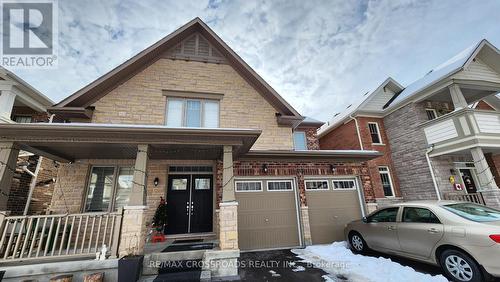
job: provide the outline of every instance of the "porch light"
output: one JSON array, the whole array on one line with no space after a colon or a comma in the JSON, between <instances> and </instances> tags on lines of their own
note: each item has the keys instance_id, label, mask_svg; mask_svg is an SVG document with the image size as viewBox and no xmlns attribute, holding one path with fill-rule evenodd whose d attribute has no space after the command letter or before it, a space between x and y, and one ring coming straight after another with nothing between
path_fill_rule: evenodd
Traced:
<instances>
[{"instance_id":1,"label":"porch light","mask_svg":"<svg viewBox=\"0 0 500 282\"><path fill-rule=\"evenodd\" d=\"M159 184L159 179L157 176L154 180L154 185L156 188Z\"/></svg>"},{"instance_id":2,"label":"porch light","mask_svg":"<svg viewBox=\"0 0 500 282\"><path fill-rule=\"evenodd\" d=\"M265 173L269 172L268 171L268 165L267 164L263 164L262 167L262 171Z\"/></svg>"},{"instance_id":3,"label":"porch light","mask_svg":"<svg viewBox=\"0 0 500 282\"><path fill-rule=\"evenodd\" d=\"M330 169L332 173L335 173L336 171L336 169L334 165L332 164L330 164Z\"/></svg>"}]
</instances>

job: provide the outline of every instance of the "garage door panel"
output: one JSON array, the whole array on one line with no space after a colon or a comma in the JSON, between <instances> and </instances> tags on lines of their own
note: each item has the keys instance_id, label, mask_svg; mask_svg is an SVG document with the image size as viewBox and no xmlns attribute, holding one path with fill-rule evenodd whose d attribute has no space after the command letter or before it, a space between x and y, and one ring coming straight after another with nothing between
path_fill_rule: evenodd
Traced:
<instances>
[{"instance_id":1,"label":"garage door panel","mask_svg":"<svg viewBox=\"0 0 500 282\"><path fill-rule=\"evenodd\" d=\"M361 218L361 212L357 190L337 191L331 189L323 191L306 191L306 195L309 209L309 216L312 240L314 244L324 244L344 240L344 226L349 222Z\"/></svg>"},{"instance_id":2,"label":"garage door panel","mask_svg":"<svg viewBox=\"0 0 500 282\"><path fill-rule=\"evenodd\" d=\"M236 192L236 198L238 202L238 222L239 246L241 250L250 250L275 248L294 247L300 245L298 234L298 228L295 195L295 191L282 191L278 192L268 191L262 191L258 192Z\"/></svg>"}]
</instances>

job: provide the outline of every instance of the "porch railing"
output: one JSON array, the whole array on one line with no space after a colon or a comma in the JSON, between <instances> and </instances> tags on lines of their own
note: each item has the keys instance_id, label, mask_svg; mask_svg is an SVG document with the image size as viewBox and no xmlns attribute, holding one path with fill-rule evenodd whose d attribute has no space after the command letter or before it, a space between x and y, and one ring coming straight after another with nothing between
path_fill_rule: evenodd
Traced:
<instances>
[{"instance_id":1,"label":"porch railing","mask_svg":"<svg viewBox=\"0 0 500 282\"><path fill-rule=\"evenodd\" d=\"M444 194L444 199L446 200L463 201L475 203L483 205L485 205L485 202L483 196L480 192L476 193L471 193L467 194L457 193L448 193Z\"/></svg>"},{"instance_id":2,"label":"porch railing","mask_svg":"<svg viewBox=\"0 0 500 282\"><path fill-rule=\"evenodd\" d=\"M107 247L109 256L117 257L119 238L122 222L123 212L121 208L118 212L106 213L57 214L53 215L17 216L0 215L0 262L52 259L63 257L95 257L105 243Z\"/></svg>"}]
</instances>

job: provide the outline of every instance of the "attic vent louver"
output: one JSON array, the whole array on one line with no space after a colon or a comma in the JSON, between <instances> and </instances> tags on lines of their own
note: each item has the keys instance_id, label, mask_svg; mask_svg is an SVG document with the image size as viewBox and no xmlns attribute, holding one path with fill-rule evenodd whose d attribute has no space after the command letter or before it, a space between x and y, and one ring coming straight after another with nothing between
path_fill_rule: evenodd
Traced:
<instances>
[{"instance_id":1,"label":"attic vent louver","mask_svg":"<svg viewBox=\"0 0 500 282\"><path fill-rule=\"evenodd\" d=\"M199 33L195 33L165 53L168 58L190 60L207 62L222 63L226 62L225 58L210 44L208 40Z\"/></svg>"}]
</instances>

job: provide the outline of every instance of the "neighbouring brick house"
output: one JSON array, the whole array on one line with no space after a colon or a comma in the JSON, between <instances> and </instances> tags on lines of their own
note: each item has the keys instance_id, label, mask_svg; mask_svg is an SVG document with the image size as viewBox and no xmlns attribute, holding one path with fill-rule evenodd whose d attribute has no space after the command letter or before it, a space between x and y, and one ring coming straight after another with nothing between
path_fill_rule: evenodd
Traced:
<instances>
[{"instance_id":1,"label":"neighbouring brick house","mask_svg":"<svg viewBox=\"0 0 500 282\"><path fill-rule=\"evenodd\" d=\"M364 193L372 190L367 161L381 155L375 150L320 150L316 131L323 123L302 116L257 74L204 23L197 18L49 109L62 123L0 125L0 136L7 149L1 152L2 161L7 162L14 157L18 146L27 146L60 164L50 208L54 216L47 224L69 230L68 238L73 238L73 227L84 228L80 252L75 246L79 242L67 241L67 248L75 247L74 256L94 256L98 245L83 248L94 235L96 225L98 239L101 228L111 247L111 256L121 256L131 253L144 253L147 233L161 196L167 199L168 223L165 230L169 238L199 238L216 242L215 247L203 253L203 260L235 262L241 250L293 247L344 239L343 230L346 223L365 214ZM210 269L215 277L235 275L237 270L234 263L230 267ZM0 177L7 182L9 173L5 172ZM107 224L109 218L113 218L113 224ZM115 226L115 219L122 223ZM66 235L61 234L63 243Z\"/></svg>"},{"instance_id":2,"label":"neighbouring brick house","mask_svg":"<svg viewBox=\"0 0 500 282\"><path fill-rule=\"evenodd\" d=\"M369 133L382 132L381 140L386 135L387 151L383 155L392 158L394 176L397 180L403 199L408 200L431 199L456 199L482 203L495 207L500 207L500 161L500 144L498 140L500 132L500 100L497 95L500 90L500 51L486 40L482 40L446 62L433 69L422 78L404 88L391 79L389 79L347 114L361 123L367 113L363 107L371 107L370 118L377 117L379 127ZM350 146L357 149L353 131L355 123L344 117L337 117L319 131L320 147L328 146L336 148L343 146ZM327 137L332 128L341 128L336 135L345 136L346 142ZM367 126L361 125L359 127L366 130ZM377 185L372 176L375 189ZM368 162L373 163L382 158Z\"/></svg>"},{"instance_id":3,"label":"neighbouring brick house","mask_svg":"<svg viewBox=\"0 0 500 282\"><path fill-rule=\"evenodd\" d=\"M383 155L367 162L372 185L372 189L365 191L365 199L371 211L376 209L378 205L382 205L401 200L401 195L398 178L394 171L394 164L392 159L391 148L386 132L386 127L384 123L384 114L381 110L382 106L396 93L400 92L403 89L401 85L391 78L387 78L375 91L366 94L363 100L353 105L349 105L345 111L335 115L333 119L323 126L318 131L319 143L321 150L377 150Z\"/></svg>"},{"instance_id":4,"label":"neighbouring brick house","mask_svg":"<svg viewBox=\"0 0 500 282\"><path fill-rule=\"evenodd\" d=\"M38 174L34 180L31 174L22 169L24 165L30 172L35 172L40 157L24 150L21 152L17 161L16 172L9 189L2 189L2 193L8 194L6 201L1 203L2 209L7 211L12 215L18 215L23 214L27 204L28 198L31 198L27 214L44 214L47 210L52 198L53 184L56 173L52 161L46 160L41 162ZM49 116L47 112L47 108L52 106L53 102L31 86L11 72L2 68L2 72L0 76L0 123L40 123L49 121ZM30 190L30 183L35 180L35 185L32 192L32 197L29 196Z\"/></svg>"}]
</instances>

